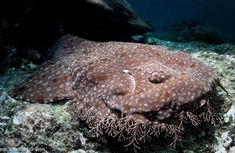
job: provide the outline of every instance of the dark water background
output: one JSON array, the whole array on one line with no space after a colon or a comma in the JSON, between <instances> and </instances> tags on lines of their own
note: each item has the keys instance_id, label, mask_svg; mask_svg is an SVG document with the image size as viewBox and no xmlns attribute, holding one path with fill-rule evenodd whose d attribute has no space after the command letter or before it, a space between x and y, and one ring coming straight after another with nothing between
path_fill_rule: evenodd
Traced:
<instances>
[{"instance_id":1,"label":"dark water background","mask_svg":"<svg viewBox=\"0 0 235 153\"><path fill-rule=\"evenodd\" d=\"M194 22L198 22L202 24L206 24L211 26L220 32L224 35L229 39L235 42L235 0L128 0L133 7L143 19L151 23L155 28L157 32L161 32L162 28L163 29L171 24L177 23L183 21Z\"/></svg>"}]
</instances>

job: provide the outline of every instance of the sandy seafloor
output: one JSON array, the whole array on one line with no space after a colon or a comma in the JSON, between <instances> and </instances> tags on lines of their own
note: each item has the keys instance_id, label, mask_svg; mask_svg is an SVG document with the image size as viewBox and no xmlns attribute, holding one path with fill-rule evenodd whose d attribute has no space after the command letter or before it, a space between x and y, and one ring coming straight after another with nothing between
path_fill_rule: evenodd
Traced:
<instances>
[{"instance_id":1,"label":"sandy seafloor","mask_svg":"<svg viewBox=\"0 0 235 153\"><path fill-rule=\"evenodd\" d=\"M22 67L21 69L9 68L5 74L0 76L0 152L16 153L27 152L59 152L82 153L102 153L121 152L116 148L111 146L116 143L110 143L109 140L103 137L97 138L89 134L87 126L82 123L72 123L70 114L66 110L68 104L64 102L57 104L33 104L16 100L9 97L8 92L17 84L18 84L27 78L35 70L37 66L31 63L30 64ZM235 46L230 44L210 45L203 43L196 42L184 43L178 43L166 41L162 41L152 37L149 41L166 46L173 50L184 51L190 54L194 57L202 61L214 69L218 75L224 88L228 91L228 94L218 87L218 93L224 100L223 109L223 113L220 120L216 126L204 126L194 127L194 132L189 132L183 136L183 140L180 146L175 148L169 147L169 143L155 138L150 142L146 143L139 152L146 153L209 153L213 152L220 153L235 153Z\"/></svg>"}]
</instances>

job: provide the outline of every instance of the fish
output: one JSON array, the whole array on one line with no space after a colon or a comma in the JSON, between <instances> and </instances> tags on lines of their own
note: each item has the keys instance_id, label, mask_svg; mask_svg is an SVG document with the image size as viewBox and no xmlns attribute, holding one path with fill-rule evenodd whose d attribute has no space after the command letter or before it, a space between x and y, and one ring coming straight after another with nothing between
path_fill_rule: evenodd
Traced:
<instances>
[{"instance_id":1,"label":"fish","mask_svg":"<svg viewBox=\"0 0 235 153\"><path fill-rule=\"evenodd\" d=\"M168 135L172 138L172 146L182 139L182 134L185 130L185 125L189 124L197 126L204 122L215 123L216 112L211 98L215 93L215 89L218 85L219 79L213 69L197 59L192 58L189 54L178 51L172 51L165 47L157 45L152 45L129 42L119 42L115 41L103 42L97 42L88 40L68 34L60 39L55 47L56 52L54 60L45 62L30 78L15 88L11 93L14 98L34 103L54 103L61 100L68 100L69 104L69 111L75 120L84 120L88 125L90 129L96 136L103 135L107 135L116 138L120 141L125 142L125 147L133 146L138 149L140 143L164 133Z\"/></svg>"}]
</instances>

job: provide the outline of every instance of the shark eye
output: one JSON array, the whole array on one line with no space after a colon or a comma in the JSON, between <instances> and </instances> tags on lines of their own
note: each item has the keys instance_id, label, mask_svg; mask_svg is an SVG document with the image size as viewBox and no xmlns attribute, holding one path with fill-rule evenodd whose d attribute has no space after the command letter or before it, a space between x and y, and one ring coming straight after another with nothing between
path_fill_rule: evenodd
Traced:
<instances>
[{"instance_id":1,"label":"shark eye","mask_svg":"<svg viewBox=\"0 0 235 153\"><path fill-rule=\"evenodd\" d=\"M170 78L170 75L165 73L162 71L156 71L152 72L150 75L149 73L148 79L151 83L158 84L165 82L166 80Z\"/></svg>"}]
</instances>

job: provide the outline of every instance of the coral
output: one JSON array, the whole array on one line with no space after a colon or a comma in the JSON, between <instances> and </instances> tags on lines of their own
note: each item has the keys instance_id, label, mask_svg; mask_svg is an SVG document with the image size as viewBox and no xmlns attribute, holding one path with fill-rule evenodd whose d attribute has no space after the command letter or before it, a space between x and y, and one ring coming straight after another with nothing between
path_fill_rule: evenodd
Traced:
<instances>
[{"instance_id":1,"label":"coral","mask_svg":"<svg viewBox=\"0 0 235 153\"><path fill-rule=\"evenodd\" d=\"M216 117L215 91L215 86L220 85L218 79L213 70L198 60L194 59L187 54L182 52L173 52L162 46L140 44L136 43L110 42L102 43L84 40L74 36L66 35L59 42L57 46L58 53L55 58L56 62L47 62L25 82L14 89L11 95L16 98L32 102L47 103L67 99L71 100L69 110L74 118L84 120L97 136L104 134L114 137L117 137L119 141L125 141L126 147L131 146L138 148L140 142L145 142L153 137L164 133L173 139L171 145L175 145L177 141L182 139L181 135L184 131L186 123L196 127L203 122L215 123Z\"/></svg>"},{"instance_id":2,"label":"coral","mask_svg":"<svg viewBox=\"0 0 235 153\"><path fill-rule=\"evenodd\" d=\"M75 131L72 126L69 113L65 112L66 105L62 106L58 106L54 107L49 105L36 104L32 105L25 105L25 108L20 110L12 116L12 121L7 123L6 128L1 136L1 144L0 142L1 149L6 148L6 151L14 148L20 152L26 152L25 149L27 149L32 152L36 151L43 152L67 152L76 146L76 142L79 138L79 130ZM58 116L57 111L64 114Z\"/></svg>"},{"instance_id":3,"label":"coral","mask_svg":"<svg viewBox=\"0 0 235 153\"><path fill-rule=\"evenodd\" d=\"M104 143L102 138L92 138L97 141L86 141L91 138L86 136L84 131L88 128L81 125L75 124L72 122L70 113L67 110L68 105L67 103L51 105L49 104L44 104L21 102L17 101L9 96L6 91L0 89L0 135L1 139L0 144L0 152L42 152L55 152L66 153L76 149L83 150L81 149L88 150L105 149L106 145ZM103 152L107 152L106 150ZM95 151L92 152L96 153Z\"/></svg>"}]
</instances>

